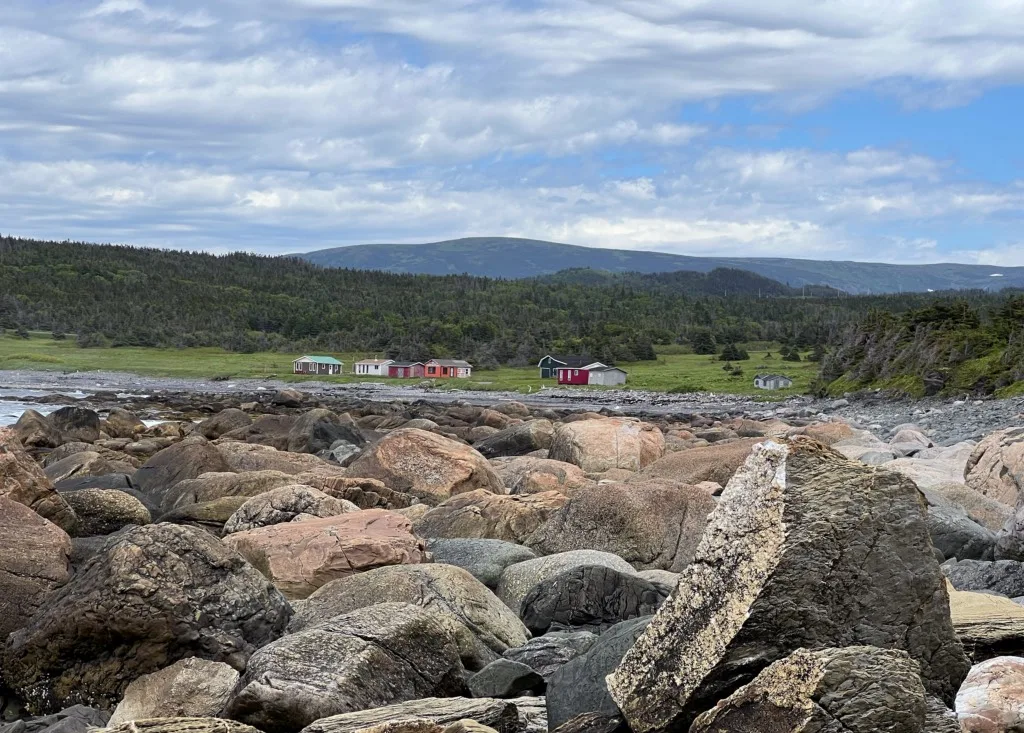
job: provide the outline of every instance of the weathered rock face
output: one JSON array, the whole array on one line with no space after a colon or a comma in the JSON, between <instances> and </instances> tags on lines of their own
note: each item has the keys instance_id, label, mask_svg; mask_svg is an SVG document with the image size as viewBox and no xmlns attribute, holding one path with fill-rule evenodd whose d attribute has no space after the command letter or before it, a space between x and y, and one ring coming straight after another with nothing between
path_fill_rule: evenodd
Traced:
<instances>
[{"instance_id":1,"label":"weathered rock face","mask_svg":"<svg viewBox=\"0 0 1024 733\"><path fill-rule=\"evenodd\" d=\"M503 657L529 666L546 679L571 660L587 652L597 640L599 636L587 631L573 631L571 632L553 632L531 639L521 646L504 652Z\"/></svg>"},{"instance_id":2,"label":"weathered rock face","mask_svg":"<svg viewBox=\"0 0 1024 733\"><path fill-rule=\"evenodd\" d=\"M537 558L536 553L524 546L498 540L482 539L438 539L427 539L427 548L436 563L453 565L464 569L489 588L496 588L502 574L509 565Z\"/></svg>"},{"instance_id":3,"label":"weathered rock face","mask_svg":"<svg viewBox=\"0 0 1024 733\"><path fill-rule=\"evenodd\" d=\"M492 458L500 456L522 456L537 450L550 448L553 439L554 427L549 420L539 419L505 428L494 434L476 443L474 447L487 458Z\"/></svg>"},{"instance_id":4,"label":"weathered rock face","mask_svg":"<svg viewBox=\"0 0 1024 733\"><path fill-rule=\"evenodd\" d=\"M656 426L640 422L620 419L603 419L599 420L586 420L558 425L553 435L549 458L575 464L588 473L602 472L615 468L637 471L655 462L664 454L665 448L664 436Z\"/></svg>"},{"instance_id":5,"label":"weathered rock face","mask_svg":"<svg viewBox=\"0 0 1024 733\"><path fill-rule=\"evenodd\" d=\"M970 733L1001 733L1024 730L1024 657L998 657L986 661L972 668L956 697L956 711L964 729Z\"/></svg>"},{"instance_id":6,"label":"weathered rock face","mask_svg":"<svg viewBox=\"0 0 1024 733\"><path fill-rule=\"evenodd\" d=\"M278 487L249 499L229 518L224 527L225 534L229 534L292 521L301 515L320 518L336 516L353 511L359 511L358 507L349 502L330 496L314 488L299 484Z\"/></svg>"},{"instance_id":7,"label":"weathered rock face","mask_svg":"<svg viewBox=\"0 0 1024 733\"><path fill-rule=\"evenodd\" d=\"M626 561L614 554L589 550L577 550L543 557L514 564L507 567L500 578L496 592L499 598L509 607L518 612L524 597L536 585L550 578L577 567L592 565L607 567L626 574L635 574L634 569Z\"/></svg>"},{"instance_id":8,"label":"weathered rock face","mask_svg":"<svg viewBox=\"0 0 1024 733\"><path fill-rule=\"evenodd\" d=\"M1024 427L1015 427L993 433L985 437L976 447L968 460L964 474L965 483L970 488L1010 506L1015 506L1024 486Z\"/></svg>"},{"instance_id":9,"label":"weathered rock face","mask_svg":"<svg viewBox=\"0 0 1024 733\"><path fill-rule=\"evenodd\" d=\"M294 475L277 471L264 470L240 473L228 472L217 472L205 473L194 479L188 479L180 482L167 492L163 499L163 510L167 511L192 504L205 502L229 496L254 497L282 486L293 485L297 483Z\"/></svg>"},{"instance_id":10,"label":"weathered rock face","mask_svg":"<svg viewBox=\"0 0 1024 733\"><path fill-rule=\"evenodd\" d=\"M105 535L112 533L128 525L145 525L153 521L150 512L138 498L119 490L94 488L79 490L61 494L75 512L78 518L74 533L78 537Z\"/></svg>"},{"instance_id":11,"label":"weathered rock face","mask_svg":"<svg viewBox=\"0 0 1024 733\"><path fill-rule=\"evenodd\" d=\"M995 532L1003 530L1007 522L1013 514L1013 509L1002 503L983 495L961 483L957 484L945 484L932 488L921 489L924 494L929 497L929 503L933 503L933 496L939 501L946 501L965 510L973 520L982 526Z\"/></svg>"},{"instance_id":12,"label":"weathered rock face","mask_svg":"<svg viewBox=\"0 0 1024 733\"><path fill-rule=\"evenodd\" d=\"M716 505L715 500L702 489L655 480L650 480L642 484L601 484L575 492L566 505L552 515L544 525L526 539L525 543L542 555L581 549L589 549L615 553L638 569L660 569L679 572L690 562L707 523L707 517Z\"/></svg>"},{"instance_id":13,"label":"weathered rock face","mask_svg":"<svg viewBox=\"0 0 1024 733\"><path fill-rule=\"evenodd\" d=\"M139 677L128 685L123 697L107 724L112 727L138 720L145 720L157 718L210 717L218 715L228 701L231 693L239 679L239 673L229 665L190 656L156 672Z\"/></svg>"},{"instance_id":14,"label":"weathered rock face","mask_svg":"<svg viewBox=\"0 0 1024 733\"><path fill-rule=\"evenodd\" d=\"M0 640L23 626L57 588L70 579L71 540L63 530L40 516L24 505L0 496Z\"/></svg>"},{"instance_id":15,"label":"weathered rock face","mask_svg":"<svg viewBox=\"0 0 1024 733\"><path fill-rule=\"evenodd\" d=\"M293 619L289 630L295 631L327 620L340 614L347 613L379 603L393 602L417 605L440 617L443 625L453 627L452 636L458 641L461 655L468 669L479 669L510 648L523 645L529 636L520 619L484 586L463 569L444 564L422 564L383 567L331 582L312 594L303 604Z\"/></svg>"},{"instance_id":16,"label":"weathered rock face","mask_svg":"<svg viewBox=\"0 0 1024 733\"><path fill-rule=\"evenodd\" d=\"M231 472L232 470L216 446L199 437L192 437L161 450L145 462L135 473L133 480L137 487L159 505L164 503L165 497L175 485L184 480L193 479L210 472Z\"/></svg>"},{"instance_id":17,"label":"weathered rock face","mask_svg":"<svg viewBox=\"0 0 1024 733\"><path fill-rule=\"evenodd\" d=\"M928 527L933 546L947 558L992 560L997 538L996 534L973 521L964 510L950 504L938 504L928 506L927 519Z\"/></svg>"},{"instance_id":18,"label":"weathered rock face","mask_svg":"<svg viewBox=\"0 0 1024 733\"><path fill-rule=\"evenodd\" d=\"M415 524L417 535L430 538L459 538L494 539L521 544L549 519L560 508L568 501L567 497L557 492L523 495L511 495L495 494L482 489L453 497L432 509Z\"/></svg>"},{"instance_id":19,"label":"weathered rock face","mask_svg":"<svg viewBox=\"0 0 1024 733\"><path fill-rule=\"evenodd\" d=\"M64 441L81 441L89 443L93 443L100 438L100 419L98 413L90 409L76 406L67 406L59 409L49 415L48 420L53 427L61 434Z\"/></svg>"},{"instance_id":20,"label":"weathered rock face","mask_svg":"<svg viewBox=\"0 0 1024 733\"><path fill-rule=\"evenodd\" d=\"M1001 655L1024 655L1024 607L1006 597L984 593L951 589L949 593L951 617L954 629L975 663Z\"/></svg>"},{"instance_id":21,"label":"weathered rock face","mask_svg":"<svg viewBox=\"0 0 1024 733\"><path fill-rule=\"evenodd\" d=\"M282 596L254 568L212 536L193 528L161 524L124 530L110 537L102 549L68 583L56 591L26 626L8 637L1 664L5 681L28 702L34 712L50 712L81 701L112 709L130 682L181 658L196 656L242 668L254 650L277 637L287 624L291 610Z\"/></svg>"},{"instance_id":22,"label":"weathered rock face","mask_svg":"<svg viewBox=\"0 0 1024 733\"><path fill-rule=\"evenodd\" d=\"M367 441L353 424L344 422L337 414L321 407L307 412L298 418L288 433L287 450L292 452L313 454L331 449L340 444L346 445L346 456L353 456L362 450Z\"/></svg>"},{"instance_id":23,"label":"weathered rock face","mask_svg":"<svg viewBox=\"0 0 1024 733\"><path fill-rule=\"evenodd\" d=\"M235 408L228 408L199 423L196 430L202 436L210 440L214 440L231 431L251 425L253 421L250 415L242 410Z\"/></svg>"},{"instance_id":24,"label":"weathered rock face","mask_svg":"<svg viewBox=\"0 0 1024 733\"><path fill-rule=\"evenodd\" d=\"M206 530L219 537L223 534L223 526L242 505L247 500L243 497L223 497L221 498L195 504L189 504L165 513L159 516L158 521L163 522L197 527Z\"/></svg>"},{"instance_id":25,"label":"weathered rock face","mask_svg":"<svg viewBox=\"0 0 1024 733\"><path fill-rule=\"evenodd\" d=\"M96 477L116 473L134 473L135 467L128 462L110 460L94 451L86 451L76 453L56 462L50 464L43 470L49 479L55 483L74 478L90 476Z\"/></svg>"},{"instance_id":26,"label":"weathered rock face","mask_svg":"<svg viewBox=\"0 0 1024 733\"><path fill-rule=\"evenodd\" d=\"M533 494L554 491L569 495L575 490L594 484L580 467L565 462L524 456L500 462L494 461L494 470L499 475L510 494Z\"/></svg>"},{"instance_id":27,"label":"weathered rock face","mask_svg":"<svg viewBox=\"0 0 1024 733\"><path fill-rule=\"evenodd\" d=\"M426 558L424 545L412 532L411 522L404 517L384 510L364 510L339 516L275 525L228 535L223 541L247 559L268 578L289 598L304 598L330 581L381 566L424 562Z\"/></svg>"},{"instance_id":28,"label":"weathered rock face","mask_svg":"<svg viewBox=\"0 0 1024 733\"><path fill-rule=\"evenodd\" d=\"M332 496L352 502L361 509L379 508L384 509L397 509L409 507L420 502L415 497L390 489L377 479L365 478L353 478L341 476L332 476L316 477L301 475L302 480Z\"/></svg>"},{"instance_id":29,"label":"weathered rock face","mask_svg":"<svg viewBox=\"0 0 1024 733\"><path fill-rule=\"evenodd\" d=\"M649 466L636 477L636 481L645 481L651 478L664 479L692 485L706 481L711 481L724 486L750 454L752 448L763 440L755 438L737 440L708 446L688 449L667 454L662 458Z\"/></svg>"},{"instance_id":30,"label":"weathered rock face","mask_svg":"<svg viewBox=\"0 0 1024 733\"><path fill-rule=\"evenodd\" d=\"M842 422L829 422L825 423L816 423L790 431L790 435L804 435L820 443L827 445L831 445L839 441L853 437L854 433L853 429L847 424Z\"/></svg>"},{"instance_id":31,"label":"weathered rock face","mask_svg":"<svg viewBox=\"0 0 1024 733\"><path fill-rule=\"evenodd\" d=\"M973 560L965 560L957 562L950 561L943 564L942 569L954 588L965 591L988 591L1012 598L1024 595L1024 563L1018 561L1006 560L992 562Z\"/></svg>"},{"instance_id":32,"label":"weathered rock face","mask_svg":"<svg viewBox=\"0 0 1024 733\"><path fill-rule=\"evenodd\" d=\"M327 476L340 475L345 470L335 464L331 464L313 455L305 454L291 453L263 445L234 442L221 439L218 443L218 447L227 463L227 470L239 472L268 471L276 471L293 475L311 473Z\"/></svg>"},{"instance_id":33,"label":"weathered rock face","mask_svg":"<svg viewBox=\"0 0 1024 733\"><path fill-rule=\"evenodd\" d=\"M468 686L473 696L480 698L514 698L526 694L543 694L546 684L543 677L527 665L502 658L494 661L468 680Z\"/></svg>"},{"instance_id":34,"label":"weathered rock face","mask_svg":"<svg viewBox=\"0 0 1024 733\"><path fill-rule=\"evenodd\" d=\"M254 728L235 721L217 718L155 718L155 719L131 721L112 727L98 729L93 733L262 733Z\"/></svg>"},{"instance_id":35,"label":"weathered rock face","mask_svg":"<svg viewBox=\"0 0 1024 733\"><path fill-rule=\"evenodd\" d=\"M290 388L280 389L270 400L273 405L287 407L299 407L306 399L306 395L299 390Z\"/></svg>"},{"instance_id":36,"label":"weathered rock face","mask_svg":"<svg viewBox=\"0 0 1024 733\"><path fill-rule=\"evenodd\" d=\"M358 610L288 635L254 653L226 711L228 715L270 733L293 733L321 718L425 697L457 695L464 691L463 670L454 640L429 612L409 604L383 603Z\"/></svg>"},{"instance_id":37,"label":"weathered rock face","mask_svg":"<svg viewBox=\"0 0 1024 733\"><path fill-rule=\"evenodd\" d=\"M809 651L799 650L767 667L751 682L698 718L690 728L691 733L727 732L732 733L758 733L769 730L789 731L822 730L856 733L875 733L879 731L899 731L907 733L933 733L935 728L926 725L928 716L927 697L919 676L917 664L903 651L860 646Z\"/></svg>"},{"instance_id":38,"label":"weathered rock face","mask_svg":"<svg viewBox=\"0 0 1024 733\"><path fill-rule=\"evenodd\" d=\"M77 520L74 512L62 497L54 490L53 485L33 459L26 453L12 428L0 428L0 497L5 497L28 507L44 518L48 519L66 531L73 531Z\"/></svg>"},{"instance_id":39,"label":"weathered rock face","mask_svg":"<svg viewBox=\"0 0 1024 733\"><path fill-rule=\"evenodd\" d=\"M378 733L438 733L415 728L411 731L403 727L405 723L411 724L426 721L448 726L468 720L490 727L499 733L540 733L546 729L545 709L542 698L493 699L489 698L428 698L351 713L342 714L318 720L305 728L302 733L356 733L360 731ZM465 733L449 728L445 733Z\"/></svg>"},{"instance_id":40,"label":"weathered rock face","mask_svg":"<svg viewBox=\"0 0 1024 733\"><path fill-rule=\"evenodd\" d=\"M112 438L124 438L134 440L136 436L143 432L146 426L136 415L122 408L115 407L109 411L107 418L103 423L103 430Z\"/></svg>"},{"instance_id":41,"label":"weathered rock face","mask_svg":"<svg viewBox=\"0 0 1024 733\"><path fill-rule=\"evenodd\" d=\"M553 628L560 629L567 628L600 631L624 621L653 614L666 598L669 592L633 574L625 574L603 566L582 566L570 570L540 582L530 590L521 602L520 615L528 628L534 635L543 635Z\"/></svg>"},{"instance_id":42,"label":"weathered rock face","mask_svg":"<svg viewBox=\"0 0 1024 733\"><path fill-rule=\"evenodd\" d=\"M348 469L348 475L380 479L391 489L413 495L430 504L439 504L450 497L480 489L499 494L505 494L505 488L484 457L471 447L429 432L413 429L401 429L391 432L363 453Z\"/></svg>"},{"instance_id":43,"label":"weathered rock face","mask_svg":"<svg viewBox=\"0 0 1024 733\"><path fill-rule=\"evenodd\" d=\"M25 448L55 448L61 444L62 437L59 431L39 412L30 409L25 411L14 425L13 429L16 436Z\"/></svg>"},{"instance_id":44,"label":"weathered rock face","mask_svg":"<svg viewBox=\"0 0 1024 733\"><path fill-rule=\"evenodd\" d=\"M86 733L106 725L109 717L108 713L82 705L76 705L51 715L38 717L27 720L18 720L6 725L0 724L0 733Z\"/></svg>"},{"instance_id":45,"label":"weathered rock face","mask_svg":"<svg viewBox=\"0 0 1024 733\"><path fill-rule=\"evenodd\" d=\"M678 587L608 681L610 691L633 729L641 733L686 723L749 680L770 663L795 650L864 644L905 650L921 664L925 689L949 704L970 666L950 623L948 594L927 535L924 506L914 484L904 477L854 462L805 438L786 445L767 443L759 447L727 486L692 562L683 572Z\"/></svg>"},{"instance_id":46,"label":"weathered rock face","mask_svg":"<svg viewBox=\"0 0 1024 733\"><path fill-rule=\"evenodd\" d=\"M1012 516L1006 523L1003 529L997 536L993 555L995 559L1002 559L1024 561L1024 495L1019 500Z\"/></svg>"}]
</instances>

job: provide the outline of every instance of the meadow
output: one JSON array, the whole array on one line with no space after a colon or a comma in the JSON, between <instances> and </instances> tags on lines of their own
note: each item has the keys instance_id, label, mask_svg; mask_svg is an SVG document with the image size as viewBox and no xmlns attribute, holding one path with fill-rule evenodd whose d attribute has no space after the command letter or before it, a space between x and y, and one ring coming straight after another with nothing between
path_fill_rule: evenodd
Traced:
<instances>
[{"instance_id":1,"label":"meadow","mask_svg":"<svg viewBox=\"0 0 1024 733\"><path fill-rule=\"evenodd\" d=\"M472 378L456 380L405 380L359 377L349 373L338 376L305 377L291 374L291 361L302 354L264 352L247 354L230 352L217 348L166 349L137 347L80 348L72 338L57 341L48 333L32 333L26 340L8 332L0 336L0 370L119 371L148 376L207 379L216 378L274 378L291 382L314 380L342 383L375 382L415 385L430 381L435 387L528 393L555 386L554 380L541 380L536 367L503 367L493 370L477 370ZM818 364L810 362L785 362L771 345L755 344L748 361L735 362L744 372L739 376L725 372L723 363L710 356L682 353L680 347L664 347L653 361L617 364L630 374L625 389L679 393L688 392L712 392L722 394L780 396L805 393L818 373ZM794 387L766 393L753 387L753 378L759 372L782 373L794 379ZM350 371L354 362L375 355L364 353L332 354L344 362L346 371ZM609 389L600 387L577 387L573 389Z\"/></svg>"}]
</instances>

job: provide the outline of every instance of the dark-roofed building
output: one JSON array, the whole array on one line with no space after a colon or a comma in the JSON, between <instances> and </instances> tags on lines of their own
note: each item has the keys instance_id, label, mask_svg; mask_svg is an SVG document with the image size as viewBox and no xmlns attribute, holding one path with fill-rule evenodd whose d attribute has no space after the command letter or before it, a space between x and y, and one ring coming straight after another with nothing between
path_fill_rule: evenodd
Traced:
<instances>
[{"instance_id":1,"label":"dark-roofed building","mask_svg":"<svg viewBox=\"0 0 1024 733\"><path fill-rule=\"evenodd\" d=\"M773 390L789 388L793 385L793 380L783 375L773 374L757 374L754 379L754 384L755 388L767 390Z\"/></svg>"},{"instance_id":2,"label":"dark-roofed building","mask_svg":"<svg viewBox=\"0 0 1024 733\"><path fill-rule=\"evenodd\" d=\"M293 361L293 374L316 375L326 375L341 374L343 367L343 363L335 358L327 356L315 356L305 355Z\"/></svg>"},{"instance_id":3,"label":"dark-roofed building","mask_svg":"<svg viewBox=\"0 0 1024 733\"><path fill-rule=\"evenodd\" d=\"M593 359L587 356L573 355L549 355L542 358L538 364L541 379L558 378L558 368L573 368L578 369L593 362Z\"/></svg>"},{"instance_id":4,"label":"dark-roofed building","mask_svg":"<svg viewBox=\"0 0 1024 733\"><path fill-rule=\"evenodd\" d=\"M393 378L423 378L425 366L423 362L393 361L387 366L387 376Z\"/></svg>"}]
</instances>

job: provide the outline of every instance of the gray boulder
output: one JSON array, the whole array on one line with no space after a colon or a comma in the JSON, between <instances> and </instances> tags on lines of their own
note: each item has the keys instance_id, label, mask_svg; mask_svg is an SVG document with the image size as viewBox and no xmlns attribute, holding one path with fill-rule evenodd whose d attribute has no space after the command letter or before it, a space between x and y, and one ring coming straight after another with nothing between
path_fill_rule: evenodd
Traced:
<instances>
[{"instance_id":1,"label":"gray boulder","mask_svg":"<svg viewBox=\"0 0 1024 733\"><path fill-rule=\"evenodd\" d=\"M133 413L122 408L116 407L110 410L102 425L103 431L112 438L119 438L133 440L146 429L145 424Z\"/></svg>"},{"instance_id":2,"label":"gray boulder","mask_svg":"<svg viewBox=\"0 0 1024 733\"><path fill-rule=\"evenodd\" d=\"M464 672L454 640L432 614L410 604L382 603L357 610L286 636L254 653L226 710L227 715L269 733L292 733L325 717L433 696L455 696L465 691Z\"/></svg>"},{"instance_id":3,"label":"gray boulder","mask_svg":"<svg viewBox=\"0 0 1024 733\"><path fill-rule=\"evenodd\" d=\"M816 442L799 437L786 444L767 442L756 448L725 489L691 565L684 570L678 586L608 680L609 689L633 731L641 733L690 723L696 716L755 677L764 667L800 648L815 649L863 644L904 650L921 665L924 688L949 706L970 665L952 626L946 586L928 538L925 509L916 486L904 476L854 462Z\"/></svg>"},{"instance_id":4,"label":"gray boulder","mask_svg":"<svg viewBox=\"0 0 1024 733\"><path fill-rule=\"evenodd\" d=\"M251 425L253 421L251 416L242 410L235 408L228 408L199 423L196 428L197 433L210 440L214 440L231 431Z\"/></svg>"},{"instance_id":5,"label":"gray boulder","mask_svg":"<svg viewBox=\"0 0 1024 733\"><path fill-rule=\"evenodd\" d=\"M544 678L527 665L504 658L496 660L468 679L467 683L472 696L480 698L513 698L528 694L543 695L546 685Z\"/></svg>"},{"instance_id":6,"label":"gray boulder","mask_svg":"<svg viewBox=\"0 0 1024 733\"><path fill-rule=\"evenodd\" d=\"M316 454L328 450L337 452L349 460L338 460L344 465L357 457L367 442L356 426L350 422L346 422L334 412L321 408L316 408L305 413L298 418L289 430L286 448L291 452Z\"/></svg>"},{"instance_id":7,"label":"gray boulder","mask_svg":"<svg viewBox=\"0 0 1024 733\"><path fill-rule=\"evenodd\" d=\"M598 639L597 635L588 631L569 631L567 632L552 632L529 640L522 646L506 650L502 657L525 664L533 669L544 678L548 678L557 670L573 659L587 652Z\"/></svg>"},{"instance_id":8,"label":"gray boulder","mask_svg":"<svg viewBox=\"0 0 1024 733\"><path fill-rule=\"evenodd\" d=\"M159 718L126 722L118 725L91 731L91 733L262 733L256 729L238 722L214 717L207 718Z\"/></svg>"},{"instance_id":9,"label":"gray boulder","mask_svg":"<svg viewBox=\"0 0 1024 733\"><path fill-rule=\"evenodd\" d=\"M162 508L165 511L227 497L254 497L276 488L299 483L294 474L273 470L255 470L238 473L230 472L211 472L202 474L196 478L180 481L163 496Z\"/></svg>"},{"instance_id":10,"label":"gray boulder","mask_svg":"<svg viewBox=\"0 0 1024 733\"><path fill-rule=\"evenodd\" d=\"M945 558L992 560L997 538L996 534L973 521L964 510L950 504L929 506L927 516L927 522L930 537L935 548L941 551Z\"/></svg>"},{"instance_id":11,"label":"gray boulder","mask_svg":"<svg viewBox=\"0 0 1024 733\"><path fill-rule=\"evenodd\" d=\"M537 558L536 553L527 547L500 540L484 539L451 539L438 538L427 540L427 548L436 562L460 567L466 570L486 586L493 589L497 587L501 575L507 566Z\"/></svg>"},{"instance_id":12,"label":"gray boulder","mask_svg":"<svg viewBox=\"0 0 1024 733\"><path fill-rule=\"evenodd\" d=\"M26 449L34 449L55 448L61 445L62 439L60 432L51 424L47 418L35 410L30 409L23 412L13 427L14 432L21 443Z\"/></svg>"},{"instance_id":13,"label":"gray boulder","mask_svg":"<svg viewBox=\"0 0 1024 733\"><path fill-rule=\"evenodd\" d=\"M61 434L63 442L78 441L93 443L100 439L100 418L97 412L90 409L76 406L67 406L59 409L49 415L47 419L52 426Z\"/></svg>"},{"instance_id":14,"label":"gray boulder","mask_svg":"<svg viewBox=\"0 0 1024 733\"><path fill-rule=\"evenodd\" d=\"M146 525L152 521L151 513L139 499L123 491L111 489L90 488L69 492L61 492L61 495L78 516L78 522L72 535L79 537L97 536L110 534L128 525Z\"/></svg>"},{"instance_id":15,"label":"gray boulder","mask_svg":"<svg viewBox=\"0 0 1024 733\"><path fill-rule=\"evenodd\" d=\"M523 599L538 583L574 568L589 565L595 565L608 567L626 574L635 574L635 570L626 561L614 554L592 550L576 550L538 558L514 564L507 567L500 578L496 591L499 598L509 607L518 613Z\"/></svg>"},{"instance_id":16,"label":"gray boulder","mask_svg":"<svg viewBox=\"0 0 1024 733\"><path fill-rule=\"evenodd\" d=\"M412 733L404 728L397 730L391 727L406 721L428 721L445 727L463 721L473 721L501 733L544 733L547 729L544 698L525 697L505 700L499 699L454 697L450 698L428 698L366 710L338 715L318 720L305 728L302 733L356 733L370 729L384 733ZM422 731L422 733L437 733L437 731Z\"/></svg>"},{"instance_id":17,"label":"gray boulder","mask_svg":"<svg viewBox=\"0 0 1024 733\"><path fill-rule=\"evenodd\" d=\"M97 728L103 728L107 723L109 713L83 705L75 705L53 714L26 720L19 720L6 725L0 725L0 733L86 733Z\"/></svg>"},{"instance_id":18,"label":"gray boulder","mask_svg":"<svg viewBox=\"0 0 1024 733\"><path fill-rule=\"evenodd\" d=\"M200 437L194 436L172 445L156 453L137 469L133 478L136 487L158 504L164 504L164 498L175 485L184 480L196 478L205 473L212 472L232 472L231 468L216 447Z\"/></svg>"},{"instance_id":19,"label":"gray boulder","mask_svg":"<svg viewBox=\"0 0 1024 733\"><path fill-rule=\"evenodd\" d=\"M230 517L224 525L224 533L228 534L292 521L301 515L316 517L329 517L360 510L354 504L328 495L321 491L301 484L282 486L257 495L246 500Z\"/></svg>"},{"instance_id":20,"label":"gray boulder","mask_svg":"<svg viewBox=\"0 0 1024 733\"><path fill-rule=\"evenodd\" d=\"M475 443L474 447L487 458L492 458L500 456L522 456L537 450L550 448L554 429L553 424L549 420L539 419L508 427Z\"/></svg>"},{"instance_id":21,"label":"gray boulder","mask_svg":"<svg viewBox=\"0 0 1024 733\"><path fill-rule=\"evenodd\" d=\"M138 678L128 685L123 698L117 706L108 723L111 727L132 721L159 718L200 717L214 717L220 713L239 679L239 672L227 664L192 657L188 657L158 671Z\"/></svg>"},{"instance_id":22,"label":"gray boulder","mask_svg":"<svg viewBox=\"0 0 1024 733\"><path fill-rule=\"evenodd\" d=\"M950 561L943 564L941 568L955 589L963 591L985 591L1012 598L1024 595L1024 562L1008 560L990 562L974 560Z\"/></svg>"}]
</instances>

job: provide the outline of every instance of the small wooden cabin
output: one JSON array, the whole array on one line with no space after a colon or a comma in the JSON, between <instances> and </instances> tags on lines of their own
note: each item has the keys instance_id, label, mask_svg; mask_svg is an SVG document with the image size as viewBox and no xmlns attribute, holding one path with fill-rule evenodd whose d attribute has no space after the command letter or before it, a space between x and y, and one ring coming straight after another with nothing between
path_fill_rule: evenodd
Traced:
<instances>
[{"instance_id":1,"label":"small wooden cabin","mask_svg":"<svg viewBox=\"0 0 1024 733\"><path fill-rule=\"evenodd\" d=\"M392 361L387 368L387 376L393 378L423 378L425 365L421 362L402 362Z\"/></svg>"},{"instance_id":2,"label":"small wooden cabin","mask_svg":"<svg viewBox=\"0 0 1024 733\"><path fill-rule=\"evenodd\" d=\"M293 374L316 375L329 375L340 374L343 369L343 363L335 358L327 356L323 356L305 355L293 361Z\"/></svg>"},{"instance_id":3,"label":"small wooden cabin","mask_svg":"<svg viewBox=\"0 0 1024 733\"><path fill-rule=\"evenodd\" d=\"M793 380L786 376L775 374L757 374L754 379L754 384L755 388L767 390L773 390L789 388L793 386Z\"/></svg>"},{"instance_id":4,"label":"small wooden cabin","mask_svg":"<svg viewBox=\"0 0 1024 733\"><path fill-rule=\"evenodd\" d=\"M597 385L612 386L625 383L628 375L625 371L619 368L598 362L594 362L578 368L558 367L557 372L558 384L571 385Z\"/></svg>"},{"instance_id":5,"label":"small wooden cabin","mask_svg":"<svg viewBox=\"0 0 1024 733\"><path fill-rule=\"evenodd\" d=\"M428 378L467 378L471 376L472 370L472 366L467 362L462 360L432 359L425 363L425 376Z\"/></svg>"},{"instance_id":6,"label":"small wooden cabin","mask_svg":"<svg viewBox=\"0 0 1024 733\"><path fill-rule=\"evenodd\" d=\"M353 373L360 376L389 376L388 367L395 361L388 359L383 360L377 359L360 360L353 365L354 369Z\"/></svg>"}]
</instances>

